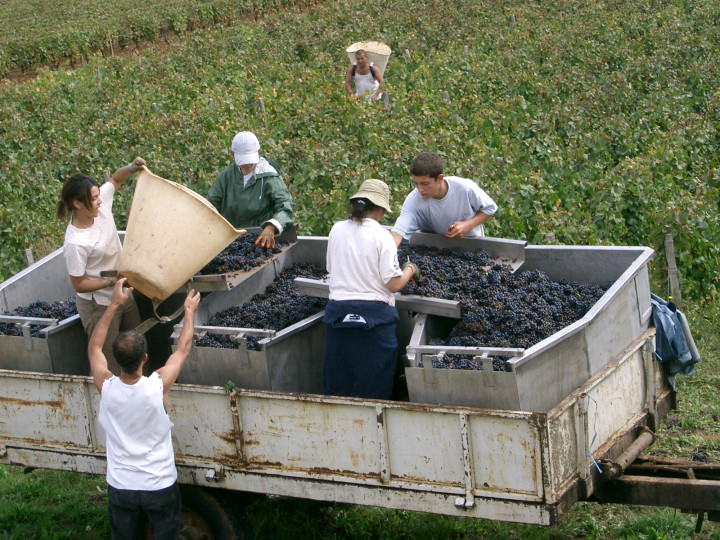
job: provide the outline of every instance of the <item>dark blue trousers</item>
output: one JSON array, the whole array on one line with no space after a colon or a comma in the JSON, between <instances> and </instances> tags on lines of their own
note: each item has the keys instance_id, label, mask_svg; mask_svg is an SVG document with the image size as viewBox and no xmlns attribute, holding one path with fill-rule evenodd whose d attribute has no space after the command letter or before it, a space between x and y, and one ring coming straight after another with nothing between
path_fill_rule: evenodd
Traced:
<instances>
[{"instance_id":1,"label":"dark blue trousers","mask_svg":"<svg viewBox=\"0 0 720 540\"><path fill-rule=\"evenodd\" d=\"M353 397L385 399L391 399L394 377L396 368L398 347L395 329L399 317L396 308L381 302L343 301L332 301L327 304L325 315L323 319L327 326L326 355L325 354L323 385L325 394Z\"/></svg>"}]
</instances>

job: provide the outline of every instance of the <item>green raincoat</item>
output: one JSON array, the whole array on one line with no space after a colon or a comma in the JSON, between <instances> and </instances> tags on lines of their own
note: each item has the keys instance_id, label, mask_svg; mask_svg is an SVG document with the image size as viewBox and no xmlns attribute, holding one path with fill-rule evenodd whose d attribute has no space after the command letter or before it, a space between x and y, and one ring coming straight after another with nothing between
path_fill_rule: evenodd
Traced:
<instances>
[{"instance_id":1,"label":"green raincoat","mask_svg":"<svg viewBox=\"0 0 720 540\"><path fill-rule=\"evenodd\" d=\"M223 216L235 227L263 227L268 224L275 225L279 235L294 219L294 202L277 169L261 156L253 176L244 187L243 182L243 174L234 163L221 172L210 189L207 198Z\"/></svg>"}]
</instances>

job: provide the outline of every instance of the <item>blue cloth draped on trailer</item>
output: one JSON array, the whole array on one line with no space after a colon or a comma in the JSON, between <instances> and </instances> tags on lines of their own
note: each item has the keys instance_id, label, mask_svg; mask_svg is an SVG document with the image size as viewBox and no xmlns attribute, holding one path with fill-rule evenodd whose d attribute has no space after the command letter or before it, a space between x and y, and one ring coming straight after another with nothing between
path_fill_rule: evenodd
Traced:
<instances>
[{"instance_id":1,"label":"blue cloth draped on trailer","mask_svg":"<svg viewBox=\"0 0 720 540\"><path fill-rule=\"evenodd\" d=\"M669 382L675 390L675 377L678 373L688 376L694 375L695 369L695 364L701 361L691 333L687 324L683 324L684 316L672 302L668 302L655 295L651 295L653 323L656 329L656 338L655 353L659 361L665 364Z\"/></svg>"}]
</instances>

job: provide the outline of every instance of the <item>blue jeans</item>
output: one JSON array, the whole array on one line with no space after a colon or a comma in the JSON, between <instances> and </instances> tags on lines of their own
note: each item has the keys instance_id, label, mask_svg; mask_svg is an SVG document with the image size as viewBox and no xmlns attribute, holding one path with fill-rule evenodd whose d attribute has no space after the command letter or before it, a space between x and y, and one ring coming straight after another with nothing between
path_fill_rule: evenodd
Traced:
<instances>
[{"instance_id":1,"label":"blue jeans","mask_svg":"<svg viewBox=\"0 0 720 540\"><path fill-rule=\"evenodd\" d=\"M144 522L143 516L146 516L151 525L154 540L176 540L179 536L181 520L181 499L179 486L176 482L170 487L155 491L130 490L116 489L108 484L108 511L113 540L140 540L145 539Z\"/></svg>"}]
</instances>

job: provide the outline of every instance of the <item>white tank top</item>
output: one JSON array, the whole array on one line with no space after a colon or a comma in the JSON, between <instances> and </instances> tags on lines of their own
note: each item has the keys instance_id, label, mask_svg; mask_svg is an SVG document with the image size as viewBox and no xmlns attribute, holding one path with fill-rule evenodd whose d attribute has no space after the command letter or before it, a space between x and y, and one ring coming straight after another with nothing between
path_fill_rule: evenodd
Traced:
<instances>
[{"instance_id":1,"label":"white tank top","mask_svg":"<svg viewBox=\"0 0 720 540\"><path fill-rule=\"evenodd\" d=\"M362 75L356 72L354 76L356 90L355 95L360 96L366 92L370 91L370 99L379 86L379 82L373 77L372 72ZM373 66L372 62L370 65Z\"/></svg>"},{"instance_id":2,"label":"white tank top","mask_svg":"<svg viewBox=\"0 0 720 540\"><path fill-rule=\"evenodd\" d=\"M163 382L155 371L150 377L142 377L137 383L130 385L123 383L119 377L112 377L103 383L98 421L106 433L107 471L107 483L117 489L124 489L156 491L173 485L177 478L171 435L173 424L166 413L163 402Z\"/></svg>"}]
</instances>

